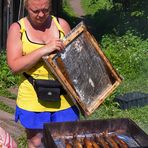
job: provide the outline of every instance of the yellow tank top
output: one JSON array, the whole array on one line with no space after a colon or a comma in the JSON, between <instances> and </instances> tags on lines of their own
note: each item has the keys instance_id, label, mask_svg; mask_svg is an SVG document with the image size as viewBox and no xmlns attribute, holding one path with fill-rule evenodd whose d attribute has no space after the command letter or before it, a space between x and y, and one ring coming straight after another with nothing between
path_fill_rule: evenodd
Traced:
<instances>
[{"instance_id":1,"label":"yellow tank top","mask_svg":"<svg viewBox=\"0 0 148 148\"><path fill-rule=\"evenodd\" d=\"M50 102L38 100L38 99L35 92L33 87L27 79L22 76L22 78L21 82L19 86L17 100L17 106L21 108L30 111L38 112L49 111L53 112L61 110L66 109L72 106L73 104L70 98L69 99L67 95L61 95L59 101L55 102ZM26 72L36 79L48 79L52 80L56 79L55 77L50 70L42 60L39 61L39 62L28 71L26 71ZM43 44L41 44L30 41L27 35L26 28L25 30L24 18L22 18L19 22L21 28L20 31L22 34L23 53L25 55L26 55L35 50L45 45ZM61 27L57 20L53 15L52 18L56 25L60 33L60 37L64 37L64 32Z\"/></svg>"}]
</instances>

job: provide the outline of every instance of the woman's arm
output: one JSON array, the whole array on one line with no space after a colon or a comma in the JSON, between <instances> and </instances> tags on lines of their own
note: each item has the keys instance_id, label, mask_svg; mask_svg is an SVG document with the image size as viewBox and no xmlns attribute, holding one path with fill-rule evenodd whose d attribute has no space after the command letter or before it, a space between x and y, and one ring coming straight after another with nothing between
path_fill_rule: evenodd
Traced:
<instances>
[{"instance_id":1,"label":"woman's arm","mask_svg":"<svg viewBox=\"0 0 148 148\"><path fill-rule=\"evenodd\" d=\"M64 46L62 42L58 39L54 39L52 40L46 45L26 55L23 55L22 46L21 35L20 31L20 27L17 23L13 23L10 27L9 32L8 30L7 45L7 61L9 66L13 73L19 73L25 71L29 69L38 62L41 57L45 55L49 54L55 50L57 50L59 51L64 48Z\"/></svg>"}]
</instances>

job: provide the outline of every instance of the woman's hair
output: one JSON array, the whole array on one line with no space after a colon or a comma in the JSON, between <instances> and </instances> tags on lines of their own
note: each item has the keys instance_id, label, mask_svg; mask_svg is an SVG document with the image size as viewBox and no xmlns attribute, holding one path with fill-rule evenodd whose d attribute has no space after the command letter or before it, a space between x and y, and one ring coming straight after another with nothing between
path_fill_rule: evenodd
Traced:
<instances>
[{"instance_id":1,"label":"woman's hair","mask_svg":"<svg viewBox=\"0 0 148 148\"><path fill-rule=\"evenodd\" d=\"M28 0L24 0L24 7L27 7ZM52 0L49 0L49 2L52 2Z\"/></svg>"},{"instance_id":2,"label":"woman's hair","mask_svg":"<svg viewBox=\"0 0 148 148\"><path fill-rule=\"evenodd\" d=\"M59 16L59 13L58 12L62 10L62 0L47 0L49 1L49 5L50 9L49 7L50 12L49 13L56 16ZM27 8L28 2L30 0L24 0L24 7ZM57 1L58 1L58 2L57 3ZM27 13L27 12L26 11L26 13Z\"/></svg>"}]
</instances>

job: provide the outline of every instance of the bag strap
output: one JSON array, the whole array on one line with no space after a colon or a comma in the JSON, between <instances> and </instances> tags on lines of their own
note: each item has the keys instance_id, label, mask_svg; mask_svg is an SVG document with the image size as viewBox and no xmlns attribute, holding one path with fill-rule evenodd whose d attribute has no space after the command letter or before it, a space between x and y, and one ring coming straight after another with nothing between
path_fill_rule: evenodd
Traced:
<instances>
[{"instance_id":1,"label":"bag strap","mask_svg":"<svg viewBox=\"0 0 148 148\"><path fill-rule=\"evenodd\" d=\"M24 77L34 86L35 79L30 75L29 75L25 72L23 72Z\"/></svg>"},{"instance_id":2,"label":"bag strap","mask_svg":"<svg viewBox=\"0 0 148 148\"><path fill-rule=\"evenodd\" d=\"M31 83L35 90L37 89L36 85L35 84L36 79L35 79L30 75L25 72L23 72L24 77ZM65 90L63 88L61 84L56 80L54 81L56 81L60 84L61 88L62 95L63 94L67 94Z\"/></svg>"}]
</instances>

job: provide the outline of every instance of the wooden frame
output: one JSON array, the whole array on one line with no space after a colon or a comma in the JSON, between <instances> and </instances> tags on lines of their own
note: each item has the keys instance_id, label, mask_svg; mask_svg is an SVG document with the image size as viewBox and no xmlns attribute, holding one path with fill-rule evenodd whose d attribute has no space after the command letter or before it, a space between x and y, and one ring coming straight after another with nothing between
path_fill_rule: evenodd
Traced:
<instances>
[{"instance_id":1,"label":"wooden frame","mask_svg":"<svg viewBox=\"0 0 148 148\"><path fill-rule=\"evenodd\" d=\"M50 55L43 58L47 65L61 83L70 96L73 101L78 107L84 115L89 115L95 111L98 107L105 99L108 96L112 93L121 82L122 80L105 55L100 48L94 37L88 32L86 27L82 21L67 35L63 41L65 45L65 49L60 53Z\"/></svg>"}]
</instances>

